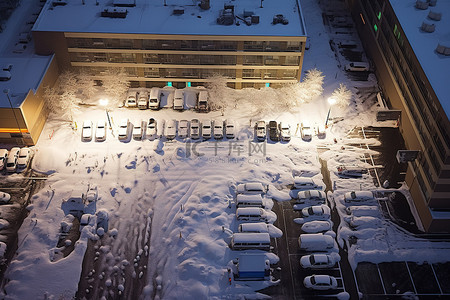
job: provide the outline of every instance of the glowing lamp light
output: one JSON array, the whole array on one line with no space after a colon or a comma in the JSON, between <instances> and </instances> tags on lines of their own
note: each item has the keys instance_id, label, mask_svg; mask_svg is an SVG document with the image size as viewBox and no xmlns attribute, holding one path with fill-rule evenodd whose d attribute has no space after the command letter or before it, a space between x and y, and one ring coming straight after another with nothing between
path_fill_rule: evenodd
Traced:
<instances>
[{"instance_id":1,"label":"glowing lamp light","mask_svg":"<svg viewBox=\"0 0 450 300\"><path fill-rule=\"evenodd\" d=\"M107 100L109 99L100 99L99 102L100 105L103 106L107 106L109 101Z\"/></svg>"},{"instance_id":2,"label":"glowing lamp light","mask_svg":"<svg viewBox=\"0 0 450 300\"><path fill-rule=\"evenodd\" d=\"M328 98L327 100L330 105L334 105L336 103L336 99L332 97Z\"/></svg>"}]
</instances>

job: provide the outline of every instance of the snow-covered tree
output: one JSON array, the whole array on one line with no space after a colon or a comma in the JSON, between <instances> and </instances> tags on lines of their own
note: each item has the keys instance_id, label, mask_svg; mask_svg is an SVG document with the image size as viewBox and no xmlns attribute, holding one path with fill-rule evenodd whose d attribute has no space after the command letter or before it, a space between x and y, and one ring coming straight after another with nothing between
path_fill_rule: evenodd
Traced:
<instances>
[{"instance_id":1,"label":"snow-covered tree","mask_svg":"<svg viewBox=\"0 0 450 300\"><path fill-rule=\"evenodd\" d=\"M102 85L106 94L108 95L109 101L109 105L112 107L116 107L123 103L125 98L125 94L129 88L129 84L128 77L123 68L110 68L107 73L102 79Z\"/></svg>"},{"instance_id":2,"label":"snow-covered tree","mask_svg":"<svg viewBox=\"0 0 450 300\"><path fill-rule=\"evenodd\" d=\"M305 78L300 85L300 100L307 103L313 100L319 96L323 93L323 86L324 76L321 71L316 69L312 69L307 71Z\"/></svg>"},{"instance_id":3,"label":"snow-covered tree","mask_svg":"<svg viewBox=\"0 0 450 300\"><path fill-rule=\"evenodd\" d=\"M77 77L77 83L81 96L83 102L87 100L88 101L98 92L98 88L95 85L91 75L86 71L82 70L77 74L76 79Z\"/></svg>"},{"instance_id":4,"label":"snow-covered tree","mask_svg":"<svg viewBox=\"0 0 450 300\"><path fill-rule=\"evenodd\" d=\"M226 96L230 90L227 86L227 78L223 76L217 74L208 78L208 82L206 85L208 89L210 102L210 106L212 110L217 110L221 109L222 110L232 105L229 100Z\"/></svg>"},{"instance_id":5,"label":"snow-covered tree","mask_svg":"<svg viewBox=\"0 0 450 300\"><path fill-rule=\"evenodd\" d=\"M341 83L339 87L333 93L331 97L335 99L337 107L345 108L349 106L351 98L352 98L352 93L345 85Z\"/></svg>"}]
</instances>

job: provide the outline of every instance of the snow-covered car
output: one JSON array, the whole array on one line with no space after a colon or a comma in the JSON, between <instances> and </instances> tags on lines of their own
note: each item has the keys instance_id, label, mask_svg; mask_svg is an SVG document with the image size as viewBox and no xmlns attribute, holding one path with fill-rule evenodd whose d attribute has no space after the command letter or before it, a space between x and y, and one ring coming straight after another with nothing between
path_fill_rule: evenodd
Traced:
<instances>
[{"instance_id":1,"label":"snow-covered car","mask_svg":"<svg viewBox=\"0 0 450 300\"><path fill-rule=\"evenodd\" d=\"M228 119L225 122L225 134L226 138L231 139L233 139L235 136L235 126L233 121Z\"/></svg>"},{"instance_id":2,"label":"snow-covered car","mask_svg":"<svg viewBox=\"0 0 450 300\"><path fill-rule=\"evenodd\" d=\"M128 107L136 107L137 105L137 92L133 91L129 91L127 95L125 106Z\"/></svg>"},{"instance_id":3,"label":"snow-covered car","mask_svg":"<svg viewBox=\"0 0 450 300\"><path fill-rule=\"evenodd\" d=\"M353 191L345 193L344 198L345 203L360 202L374 200L374 196L372 192L370 191Z\"/></svg>"},{"instance_id":4,"label":"snow-covered car","mask_svg":"<svg viewBox=\"0 0 450 300\"><path fill-rule=\"evenodd\" d=\"M10 194L3 192L0 191L0 203L5 203L9 202L11 198Z\"/></svg>"},{"instance_id":5,"label":"snow-covered car","mask_svg":"<svg viewBox=\"0 0 450 300\"><path fill-rule=\"evenodd\" d=\"M178 126L178 136L181 138L187 138L189 133L189 121L185 120L180 120Z\"/></svg>"},{"instance_id":6,"label":"snow-covered car","mask_svg":"<svg viewBox=\"0 0 450 300\"><path fill-rule=\"evenodd\" d=\"M17 169L21 169L22 170L27 167L31 157L31 150L27 147L23 147L25 148L21 148L19 154L17 162Z\"/></svg>"},{"instance_id":7,"label":"snow-covered car","mask_svg":"<svg viewBox=\"0 0 450 300\"><path fill-rule=\"evenodd\" d=\"M183 110L184 108L184 91L180 89L176 89L174 93L173 108L175 110Z\"/></svg>"},{"instance_id":8,"label":"snow-covered car","mask_svg":"<svg viewBox=\"0 0 450 300\"><path fill-rule=\"evenodd\" d=\"M318 205L323 204L325 204L326 200L326 195L324 192L316 190L306 190L298 192L297 196L296 203L309 203Z\"/></svg>"},{"instance_id":9,"label":"snow-covered car","mask_svg":"<svg viewBox=\"0 0 450 300\"><path fill-rule=\"evenodd\" d=\"M207 119L202 121L202 127L201 132L202 130L202 135L203 139L210 139L212 134L212 127L211 120Z\"/></svg>"},{"instance_id":10,"label":"snow-covered car","mask_svg":"<svg viewBox=\"0 0 450 300\"><path fill-rule=\"evenodd\" d=\"M128 138L129 134L130 123L128 118L124 118L126 119L122 119L119 124L118 137L119 140L125 140Z\"/></svg>"},{"instance_id":11,"label":"snow-covered car","mask_svg":"<svg viewBox=\"0 0 450 300\"><path fill-rule=\"evenodd\" d=\"M176 120L174 119L170 119L172 120L167 121L165 125L164 133L165 137L169 140L171 140L175 138L177 134L177 127Z\"/></svg>"},{"instance_id":12,"label":"snow-covered car","mask_svg":"<svg viewBox=\"0 0 450 300\"><path fill-rule=\"evenodd\" d=\"M264 141L266 138L266 125L265 121L257 121L255 125L255 133L257 141Z\"/></svg>"},{"instance_id":13,"label":"snow-covered car","mask_svg":"<svg viewBox=\"0 0 450 300\"><path fill-rule=\"evenodd\" d=\"M280 122L279 125L280 134L282 142L283 141L290 141L291 138L290 127L287 123L283 122Z\"/></svg>"},{"instance_id":14,"label":"snow-covered car","mask_svg":"<svg viewBox=\"0 0 450 300\"><path fill-rule=\"evenodd\" d=\"M4 167L6 163L8 155L8 150L6 149L0 149L0 169L1 171Z\"/></svg>"},{"instance_id":15,"label":"snow-covered car","mask_svg":"<svg viewBox=\"0 0 450 300\"><path fill-rule=\"evenodd\" d=\"M345 71L356 72L365 72L369 71L369 64L366 62L352 62L346 65L345 66Z\"/></svg>"},{"instance_id":16,"label":"snow-covered car","mask_svg":"<svg viewBox=\"0 0 450 300\"><path fill-rule=\"evenodd\" d=\"M151 89L149 101L149 105L150 109L158 109L160 104L160 100L161 94L159 88L154 87L154 88Z\"/></svg>"},{"instance_id":17,"label":"snow-covered car","mask_svg":"<svg viewBox=\"0 0 450 300\"><path fill-rule=\"evenodd\" d=\"M304 221L319 220L329 220L331 216L330 209L328 206L324 205L315 205L317 206L312 206L306 207L301 210L301 217L302 217Z\"/></svg>"},{"instance_id":18,"label":"snow-covered car","mask_svg":"<svg viewBox=\"0 0 450 300\"><path fill-rule=\"evenodd\" d=\"M382 227L383 227L383 221L379 217L365 216L360 217L352 216L348 222L350 226L354 229L358 229L359 230L367 228L376 229Z\"/></svg>"},{"instance_id":19,"label":"snow-covered car","mask_svg":"<svg viewBox=\"0 0 450 300\"><path fill-rule=\"evenodd\" d=\"M191 120L190 133L190 137L193 139L199 139L201 134L200 133L200 121L197 119L193 119Z\"/></svg>"},{"instance_id":20,"label":"snow-covered car","mask_svg":"<svg viewBox=\"0 0 450 300\"><path fill-rule=\"evenodd\" d=\"M353 216L358 217L370 216L375 217L380 217L381 213L380 208L376 205L363 205L359 206L350 206L345 209L346 213Z\"/></svg>"},{"instance_id":21,"label":"snow-covered car","mask_svg":"<svg viewBox=\"0 0 450 300\"><path fill-rule=\"evenodd\" d=\"M217 139L222 139L223 137L223 121L221 120L215 120L214 123L214 138Z\"/></svg>"},{"instance_id":22,"label":"snow-covered car","mask_svg":"<svg viewBox=\"0 0 450 300\"><path fill-rule=\"evenodd\" d=\"M308 141L312 139L312 129L310 123L307 121L305 121L301 123L301 136L303 140Z\"/></svg>"},{"instance_id":23,"label":"snow-covered car","mask_svg":"<svg viewBox=\"0 0 450 300\"><path fill-rule=\"evenodd\" d=\"M90 141L92 138L92 130L93 132L92 125L92 121L88 120L84 120L86 121L83 121L82 134L82 140L85 141Z\"/></svg>"},{"instance_id":24,"label":"snow-covered car","mask_svg":"<svg viewBox=\"0 0 450 300\"><path fill-rule=\"evenodd\" d=\"M264 194L266 190L263 185L259 182L247 182L249 183L238 184L236 190L237 194Z\"/></svg>"},{"instance_id":25,"label":"snow-covered car","mask_svg":"<svg viewBox=\"0 0 450 300\"><path fill-rule=\"evenodd\" d=\"M326 130L325 125L318 125L316 128L316 135L320 138L325 138L326 132Z\"/></svg>"},{"instance_id":26,"label":"snow-covered car","mask_svg":"<svg viewBox=\"0 0 450 300\"><path fill-rule=\"evenodd\" d=\"M306 233L323 233L332 230L332 224L331 220L323 221L318 220L316 221L311 221L303 223L301 230Z\"/></svg>"},{"instance_id":27,"label":"snow-covered car","mask_svg":"<svg viewBox=\"0 0 450 300\"><path fill-rule=\"evenodd\" d=\"M332 255L326 254L312 254L310 255L306 255L301 257L300 260L300 264L302 268L319 269L329 268L333 267L336 263L336 261Z\"/></svg>"},{"instance_id":28,"label":"snow-covered car","mask_svg":"<svg viewBox=\"0 0 450 300\"><path fill-rule=\"evenodd\" d=\"M304 190L309 189L320 189L323 187L317 183L315 180L309 177L297 176L294 177L294 182L293 187L296 189L300 189Z\"/></svg>"},{"instance_id":29,"label":"snow-covered car","mask_svg":"<svg viewBox=\"0 0 450 300\"><path fill-rule=\"evenodd\" d=\"M147 91L141 91L140 93L139 91L139 96L138 98L137 105L139 109L147 109L148 107L148 105L149 95Z\"/></svg>"},{"instance_id":30,"label":"snow-covered car","mask_svg":"<svg viewBox=\"0 0 450 300\"><path fill-rule=\"evenodd\" d=\"M335 277L327 275L311 275L313 276L309 276L305 277L303 282L305 287L309 289L318 290L324 290L337 289L338 287L337 281Z\"/></svg>"},{"instance_id":31,"label":"snow-covered car","mask_svg":"<svg viewBox=\"0 0 450 300\"><path fill-rule=\"evenodd\" d=\"M85 226L90 225L94 225L93 222L95 216L91 214L83 214L80 219L80 226L79 228L80 232L82 231Z\"/></svg>"},{"instance_id":32,"label":"snow-covered car","mask_svg":"<svg viewBox=\"0 0 450 300\"><path fill-rule=\"evenodd\" d=\"M20 148L18 147L13 147L9 152L8 157L6 163L6 170L9 172L14 172L16 169L18 157L20 150Z\"/></svg>"},{"instance_id":33,"label":"snow-covered car","mask_svg":"<svg viewBox=\"0 0 450 300\"><path fill-rule=\"evenodd\" d=\"M96 125L95 138L96 141L104 141L106 138L106 121L104 120L98 120Z\"/></svg>"},{"instance_id":34,"label":"snow-covered car","mask_svg":"<svg viewBox=\"0 0 450 300\"><path fill-rule=\"evenodd\" d=\"M157 132L157 123L155 119L154 118L150 118L147 124L146 135L147 139L148 138L156 136Z\"/></svg>"},{"instance_id":35,"label":"snow-covered car","mask_svg":"<svg viewBox=\"0 0 450 300\"><path fill-rule=\"evenodd\" d=\"M344 166L342 165L337 167L338 174L340 177L347 178L351 178L362 177L363 174L367 174L367 169L363 167L351 166Z\"/></svg>"},{"instance_id":36,"label":"snow-covered car","mask_svg":"<svg viewBox=\"0 0 450 300\"><path fill-rule=\"evenodd\" d=\"M279 136L279 132L278 125L276 121L269 121L268 128L269 132L269 136L270 140L275 141L279 141L280 137Z\"/></svg>"},{"instance_id":37,"label":"snow-covered car","mask_svg":"<svg viewBox=\"0 0 450 300\"><path fill-rule=\"evenodd\" d=\"M143 136L144 132L145 125L144 121L140 120L141 121L138 121L134 124L132 132L133 139L137 140L141 140Z\"/></svg>"}]
</instances>

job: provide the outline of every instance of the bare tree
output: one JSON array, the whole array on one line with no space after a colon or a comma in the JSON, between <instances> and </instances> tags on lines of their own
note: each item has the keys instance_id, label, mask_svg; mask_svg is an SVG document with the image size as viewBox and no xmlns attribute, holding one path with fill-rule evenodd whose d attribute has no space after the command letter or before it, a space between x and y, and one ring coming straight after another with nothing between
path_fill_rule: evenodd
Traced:
<instances>
[{"instance_id":1,"label":"bare tree","mask_svg":"<svg viewBox=\"0 0 450 300\"><path fill-rule=\"evenodd\" d=\"M110 101L109 102L110 107L116 107L123 103L125 96L125 94L129 88L129 84L128 77L123 68L117 69L119 68L110 68L107 75L102 79L103 87L105 92L108 96Z\"/></svg>"}]
</instances>

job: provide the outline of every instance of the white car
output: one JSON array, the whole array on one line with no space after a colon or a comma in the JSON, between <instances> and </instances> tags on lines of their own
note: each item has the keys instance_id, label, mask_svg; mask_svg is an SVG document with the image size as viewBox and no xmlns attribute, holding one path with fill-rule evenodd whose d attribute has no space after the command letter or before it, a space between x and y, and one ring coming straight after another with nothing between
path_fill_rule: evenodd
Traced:
<instances>
[{"instance_id":1,"label":"white car","mask_svg":"<svg viewBox=\"0 0 450 300\"><path fill-rule=\"evenodd\" d=\"M235 136L235 126L233 121L228 119L225 122L225 134L226 138L231 139L233 139Z\"/></svg>"},{"instance_id":2,"label":"white car","mask_svg":"<svg viewBox=\"0 0 450 300\"><path fill-rule=\"evenodd\" d=\"M90 141L92 138L92 131L93 131L92 127L92 123L90 120L86 120L83 122L82 133L82 140L85 141Z\"/></svg>"},{"instance_id":3,"label":"white car","mask_svg":"<svg viewBox=\"0 0 450 300\"><path fill-rule=\"evenodd\" d=\"M191 120L190 129L190 137L193 139L199 139L201 134L200 133L200 123L198 119L193 119Z\"/></svg>"},{"instance_id":4,"label":"white car","mask_svg":"<svg viewBox=\"0 0 450 300\"><path fill-rule=\"evenodd\" d=\"M303 282L305 287L310 289L317 290L324 290L337 289L338 287L337 281L335 277L327 275L311 275L313 276L309 276L305 277Z\"/></svg>"},{"instance_id":5,"label":"white car","mask_svg":"<svg viewBox=\"0 0 450 300\"><path fill-rule=\"evenodd\" d=\"M139 109L146 109L148 108L148 104L149 96L147 91L141 91L140 93L139 91L139 96L138 98L137 105Z\"/></svg>"},{"instance_id":6,"label":"white car","mask_svg":"<svg viewBox=\"0 0 450 300\"><path fill-rule=\"evenodd\" d=\"M299 203L313 203L316 205L325 204L326 200L326 196L324 192L316 190L304 190L306 191L302 191L298 192L296 202Z\"/></svg>"},{"instance_id":7,"label":"white car","mask_svg":"<svg viewBox=\"0 0 450 300\"><path fill-rule=\"evenodd\" d=\"M184 108L184 91L180 89L176 89L174 94L173 107L174 110L183 110Z\"/></svg>"},{"instance_id":8,"label":"white car","mask_svg":"<svg viewBox=\"0 0 450 300\"><path fill-rule=\"evenodd\" d=\"M330 208L328 206L324 205L319 205L315 206L312 206L306 207L301 210L301 216L305 221L318 220L329 220L331 216Z\"/></svg>"},{"instance_id":9,"label":"white car","mask_svg":"<svg viewBox=\"0 0 450 300\"><path fill-rule=\"evenodd\" d=\"M208 139L210 139L212 134L212 127L211 120L207 119L209 120L203 120L202 123L202 137L207 140Z\"/></svg>"},{"instance_id":10,"label":"white car","mask_svg":"<svg viewBox=\"0 0 450 300\"><path fill-rule=\"evenodd\" d=\"M333 267L336 263L336 261L333 256L326 254L312 254L310 255L306 255L301 257L300 260L300 264L302 268L319 269L329 268Z\"/></svg>"},{"instance_id":11,"label":"white car","mask_svg":"<svg viewBox=\"0 0 450 300\"><path fill-rule=\"evenodd\" d=\"M265 121L257 121L255 125L255 129L256 137L258 141L264 141L266 138L266 126Z\"/></svg>"},{"instance_id":12,"label":"white car","mask_svg":"<svg viewBox=\"0 0 450 300\"><path fill-rule=\"evenodd\" d=\"M222 139L223 137L223 121L221 120L215 120L214 123L214 138L217 139Z\"/></svg>"},{"instance_id":13,"label":"white car","mask_svg":"<svg viewBox=\"0 0 450 300\"><path fill-rule=\"evenodd\" d=\"M153 137L156 136L157 132L157 123L155 119L154 118L150 118L147 124L147 128L146 133L147 138Z\"/></svg>"},{"instance_id":14,"label":"white car","mask_svg":"<svg viewBox=\"0 0 450 300\"><path fill-rule=\"evenodd\" d=\"M344 166L342 165L337 167L338 174L340 177L347 178L354 178L361 177L364 175L362 174L367 174L368 170L367 169L363 167L353 166Z\"/></svg>"},{"instance_id":15,"label":"white car","mask_svg":"<svg viewBox=\"0 0 450 300\"><path fill-rule=\"evenodd\" d=\"M326 134L326 130L325 125L318 125L316 128L316 135L320 138L325 138Z\"/></svg>"},{"instance_id":16,"label":"white car","mask_svg":"<svg viewBox=\"0 0 450 300\"><path fill-rule=\"evenodd\" d=\"M20 148L18 147L13 147L9 152L8 157L6 163L6 170L9 172L13 172L16 170L17 162L20 150Z\"/></svg>"},{"instance_id":17,"label":"white car","mask_svg":"<svg viewBox=\"0 0 450 300\"><path fill-rule=\"evenodd\" d=\"M125 106L128 107L136 107L137 105L137 92L134 92L130 91L128 93Z\"/></svg>"},{"instance_id":18,"label":"white car","mask_svg":"<svg viewBox=\"0 0 450 300\"><path fill-rule=\"evenodd\" d=\"M82 231L85 226L90 225L94 225L94 217L96 216L89 214L83 214L80 219L80 226L79 228L80 232Z\"/></svg>"},{"instance_id":19,"label":"white car","mask_svg":"<svg viewBox=\"0 0 450 300\"><path fill-rule=\"evenodd\" d=\"M331 220L323 221L318 220L314 221L311 221L303 223L301 230L306 233L323 233L332 230L332 224Z\"/></svg>"},{"instance_id":20,"label":"white car","mask_svg":"<svg viewBox=\"0 0 450 300\"><path fill-rule=\"evenodd\" d=\"M178 126L178 136L181 138L187 138L189 133L189 121L185 120L180 120Z\"/></svg>"},{"instance_id":21,"label":"white car","mask_svg":"<svg viewBox=\"0 0 450 300\"><path fill-rule=\"evenodd\" d=\"M177 127L176 120L173 119L166 122L164 132L165 137L169 140L171 140L175 138L177 134Z\"/></svg>"},{"instance_id":22,"label":"white car","mask_svg":"<svg viewBox=\"0 0 450 300\"><path fill-rule=\"evenodd\" d=\"M345 71L358 72L365 72L369 71L369 64L366 62L351 62L345 66Z\"/></svg>"},{"instance_id":23,"label":"white car","mask_svg":"<svg viewBox=\"0 0 450 300\"><path fill-rule=\"evenodd\" d=\"M119 140L125 140L128 138L129 134L130 123L128 118L124 118L126 119L122 119L119 124L118 137Z\"/></svg>"},{"instance_id":24,"label":"white car","mask_svg":"<svg viewBox=\"0 0 450 300\"><path fill-rule=\"evenodd\" d=\"M293 185L295 189L300 189L304 190L309 189L320 189L323 187L322 186L318 184L315 180L309 177L295 176L294 179L294 185Z\"/></svg>"},{"instance_id":25,"label":"white car","mask_svg":"<svg viewBox=\"0 0 450 300\"><path fill-rule=\"evenodd\" d=\"M29 162L31 155L31 150L27 147L23 147L25 148L21 148L19 154L17 162L17 167L18 169L22 169L26 168Z\"/></svg>"},{"instance_id":26,"label":"white car","mask_svg":"<svg viewBox=\"0 0 450 300\"><path fill-rule=\"evenodd\" d=\"M301 123L301 136L303 140L308 141L312 139L312 130L311 126L309 122L306 121Z\"/></svg>"},{"instance_id":27,"label":"white car","mask_svg":"<svg viewBox=\"0 0 450 300\"><path fill-rule=\"evenodd\" d=\"M280 134L282 142L283 141L290 141L291 138L290 127L287 123L283 122L280 122L279 125Z\"/></svg>"},{"instance_id":28,"label":"white car","mask_svg":"<svg viewBox=\"0 0 450 300\"><path fill-rule=\"evenodd\" d=\"M372 192L370 191L353 191L345 193L344 197L344 201L347 203L356 202L360 202L374 200L374 196Z\"/></svg>"},{"instance_id":29,"label":"white car","mask_svg":"<svg viewBox=\"0 0 450 300\"><path fill-rule=\"evenodd\" d=\"M250 182L248 183L238 184L236 190L237 194L264 194L266 190L262 184L258 182Z\"/></svg>"},{"instance_id":30,"label":"white car","mask_svg":"<svg viewBox=\"0 0 450 300\"><path fill-rule=\"evenodd\" d=\"M0 149L0 169L1 171L4 167L6 163L8 155L8 150L6 149Z\"/></svg>"},{"instance_id":31,"label":"white car","mask_svg":"<svg viewBox=\"0 0 450 300\"><path fill-rule=\"evenodd\" d=\"M106 127L107 129L106 121L104 120L98 120L96 125L95 140L98 141L104 141L106 138Z\"/></svg>"},{"instance_id":32,"label":"white car","mask_svg":"<svg viewBox=\"0 0 450 300\"><path fill-rule=\"evenodd\" d=\"M5 203L9 202L11 198L10 194L3 192L0 191L0 203Z\"/></svg>"},{"instance_id":33,"label":"white car","mask_svg":"<svg viewBox=\"0 0 450 300\"><path fill-rule=\"evenodd\" d=\"M144 132L145 125L144 121L140 120L141 121L136 122L133 127L132 133L133 139L137 140L141 140L143 136Z\"/></svg>"}]
</instances>

